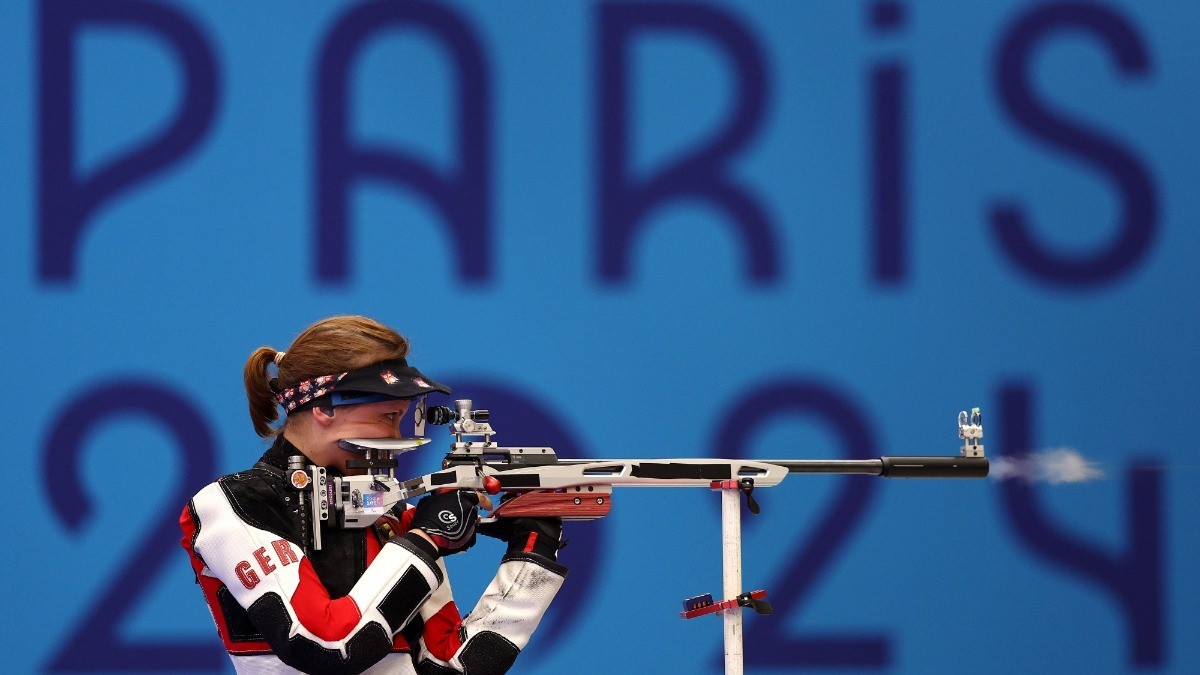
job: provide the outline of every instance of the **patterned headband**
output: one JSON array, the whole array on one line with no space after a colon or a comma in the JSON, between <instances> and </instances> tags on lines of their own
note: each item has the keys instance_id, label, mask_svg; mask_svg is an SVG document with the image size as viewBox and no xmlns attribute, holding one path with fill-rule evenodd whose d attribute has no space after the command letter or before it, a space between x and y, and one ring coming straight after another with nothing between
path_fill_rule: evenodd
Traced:
<instances>
[{"instance_id":1,"label":"patterned headband","mask_svg":"<svg viewBox=\"0 0 1200 675\"><path fill-rule=\"evenodd\" d=\"M275 396L275 400L289 413L294 411L297 407L302 406L316 399L333 392L336 385L347 376L349 372L345 372L335 375L325 375L302 381L295 385L279 392Z\"/></svg>"}]
</instances>

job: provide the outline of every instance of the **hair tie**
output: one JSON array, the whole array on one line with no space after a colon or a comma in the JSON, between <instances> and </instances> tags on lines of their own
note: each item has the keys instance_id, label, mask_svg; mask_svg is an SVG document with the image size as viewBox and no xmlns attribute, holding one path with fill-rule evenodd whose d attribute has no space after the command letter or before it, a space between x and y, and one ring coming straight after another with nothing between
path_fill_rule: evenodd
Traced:
<instances>
[{"instance_id":1,"label":"hair tie","mask_svg":"<svg viewBox=\"0 0 1200 675\"><path fill-rule=\"evenodd\" d=\"M286 352L282 351L277 351L274 357L274 364L278 367Z\"/></svg>"}]
</instances>

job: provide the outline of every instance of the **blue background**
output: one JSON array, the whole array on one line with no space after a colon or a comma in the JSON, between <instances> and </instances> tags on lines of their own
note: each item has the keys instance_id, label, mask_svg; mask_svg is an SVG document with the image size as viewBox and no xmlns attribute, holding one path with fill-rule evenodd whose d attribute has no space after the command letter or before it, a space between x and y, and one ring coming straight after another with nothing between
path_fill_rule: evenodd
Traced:
<instances>
[{"instance_id":1,"label":"blue background","mask_svg":"<svg viewBox=\"0 0 1200 675\"><path fill-rule=\"evenodd\" d=\"M410 336L416 365L491 411L503 443L555 445L562 456L805 458L957 453L954 416L961 407L982 406L991 457L1073 447L1103 468L1106 479L1077 485L796 476L758 495L765 513L746 521L744 576L747 588L767 588L775 615L747 617L747 671L1063 672L1200 670L1197 465L1192 414L1200 406L1197 196L1200 4L1104 2L521 3L13 2L0 7L0 250L9 512L0 522L7 666L19 670L229 670L179 542L175 520L185 498L217 475L249 466L263 448L246 418L241 365L259 344L283 349L304 326L331 313L366 313ZM610 518L569 527L571 578L517 669L532 673L643 670L719 672L720 621L679 621L680 599L720 589L719 498L704 490L620 490ZM460 607L467 612L493 572L501 545L487 541L448 562ZM347 146L407 160L407 170L372 177L330 139L342 135ZM996 224L998 207L1018 208L1028 222L1009 230ZM436 448L409 466L414 475L437 466ZM350 53L323 77L322 53ZM364 33L338 32L360 16ZM344 103L344 126L327 115Z\"/></svg>"}]
</instances>

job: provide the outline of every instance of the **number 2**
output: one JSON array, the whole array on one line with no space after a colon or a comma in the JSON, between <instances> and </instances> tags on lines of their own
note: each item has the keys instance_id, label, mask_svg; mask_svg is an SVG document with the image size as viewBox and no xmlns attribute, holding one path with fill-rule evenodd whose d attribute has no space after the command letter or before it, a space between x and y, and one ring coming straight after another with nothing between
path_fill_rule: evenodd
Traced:
<instances>
[{"instance_id":1,"label":"number 2","mask_svg":"<svg viewBox=\"0 0 1200 675\"><path fill-rule=\"evenodd\" d=\"M175 670L215 670L227 663L217 640L136 642L123 638L119 628L174 553L176 564L185 564L181 550L177 549L179 538L178 513L190 497L216 476L216 454L212 435L201 414L175 391L149 381L127 380L94 387L75 397L55 418L61 421L49 434L42 457L46 490L58 496L50 503L58 519L70 530L80 530L93 510L86 483L79 474L87 436L96 427L122 416L148 417L162 424L177 440L182 459L177 488L163 512L133 551L124 556L128 561L68 635L57 655L46 666L53 672ZM202 602L198 591L192 602Z\"/></svg>"}]
</instances>

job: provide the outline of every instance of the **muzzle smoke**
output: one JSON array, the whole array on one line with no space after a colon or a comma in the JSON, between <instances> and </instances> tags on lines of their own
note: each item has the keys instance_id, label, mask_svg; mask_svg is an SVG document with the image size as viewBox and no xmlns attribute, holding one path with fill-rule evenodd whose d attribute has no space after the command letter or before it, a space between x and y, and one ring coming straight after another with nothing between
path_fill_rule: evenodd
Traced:
<instances>
[{"instance_id":1,"label":"muzzle smoke","mask_svg":"<svg viewBox=\"0 0 1200 675\"><path fill-rule=\"evenodd\" d=\"M1067 447L1061 447L1040 452L1030 453L1020 457L999 457L991 461L990 477L999 480L1019 478L1029 482L1047 482L1052 484L1077 483L1102 479L1105 475L1098 465L1084 458L1077 450Z\"/></svg>"}]
</instances>

